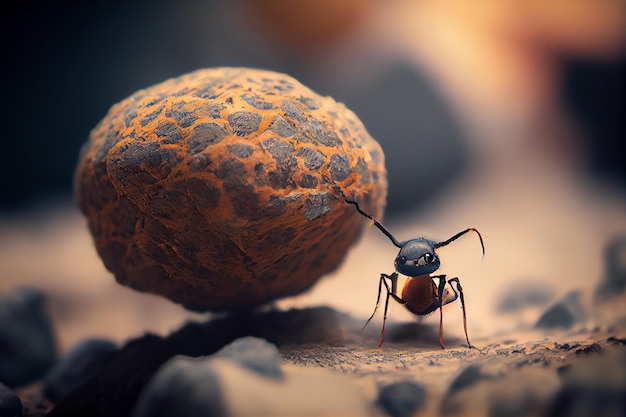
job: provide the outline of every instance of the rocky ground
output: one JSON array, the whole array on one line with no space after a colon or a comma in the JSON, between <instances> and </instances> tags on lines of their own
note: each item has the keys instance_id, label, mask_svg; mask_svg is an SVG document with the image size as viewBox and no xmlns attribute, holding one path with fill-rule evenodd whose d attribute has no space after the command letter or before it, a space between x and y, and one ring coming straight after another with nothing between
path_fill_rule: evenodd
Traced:
<instances>
[{"instance_id":1,"label":"rocky ground","mask_svg":"<svg viewBox=\"0 0 626 417\"><path fill-rule=\"evenodd\" d=\"M41 416L52 410L50 416L96 415L150 416L149 410L176 410L192 416L199 408L203 415L222 415L225 409L233 415L249 415L236 404L259 402L257 406L273 415L328 415L385 415L398 416L425 415L556 416L593 415L620 416L625 411L623 400L626 390L626 318L623 296L604 305L618 321L602 324L552 322L550 330L536 329L473 342L475 346L470 349L458 338L446 338L447 350L438 348L436 326L414 323L396 323L389 325L384 345L377 350L378 328L372 325L360 334L363 321L326 307L247 313L201 322L189 323L166 337L150 334L136 339L115 351L105 349L108 359L90 371L94 377L74 390L68 389L56 406L41 394L51 392L49 376L45 384L38 382L16 390L23 403L25 416ZM176 355L202 358L190 368L158 384L155 375L162 377ZM215 353L235 340L249 355ZM206 375L215 375L219 389L205 381ZM197 390L202 401L193 404L192 390ZM197 375L190 371L206 365L208 370ZM157 393L146 394L146 386L152 377L151 390ZM79 367L82 362L75 356L70 362ZM211 411L216 402L222 402L219 409ZM251 356L256 365L246 366ZM306 382L299 381L294 375L305 377ZM328 406L320 407L311 397ZM179 392L174 386L189 387ZM136 404L140 397L144 411ZM219 355L229 360L219 362Z\"/></svg>"}]
</instances>

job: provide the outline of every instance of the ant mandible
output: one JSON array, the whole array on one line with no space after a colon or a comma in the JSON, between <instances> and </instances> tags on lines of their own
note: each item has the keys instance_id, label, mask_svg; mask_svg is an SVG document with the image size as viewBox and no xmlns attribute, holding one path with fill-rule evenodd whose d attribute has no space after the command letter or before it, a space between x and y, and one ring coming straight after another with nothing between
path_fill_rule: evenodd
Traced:
<instances>
[{"instance_id":1,"label":"ant mandible","mask_svg":"<svg viewBox=\"0 0 626 417\"><path fill-rule=\"evenodd\" d=\"M375 226L400 250L395 260L394 264L396 271L389 275L382 273L379 281L377 301L374 311L365 324L363 330L374 316L379 306L382 287L384 285L387 292L385 304L382 330L378 348L383 345L388 306L390 297L407 308L412 313L419 316L427 315L439 309L440 313L439 334L439 343L442 349L446 349L443 342L443 316L442 307L460 297L463 314L463 326L468 347L473 347L470 343L467 330L465 302L462 288L458 277L446 280L446 275L439 275L431 276L440 266L440 261L435 249L445 246L471 231L476 232L480 240L483 257L485 252L482 236L476 228L468 228L441 242L432 241L421 237L400 242L379 222L370 215L362 211L357 202L349 200L344 198L347 203L354 205L360 214L373 221ZM396 295L398 273L408 276L400 296ZM438 278L438 285L433 281ZM456 290L451 284L456 283ZM391 281L391 289L387 281Z\"/></svg>"}]
</instances>

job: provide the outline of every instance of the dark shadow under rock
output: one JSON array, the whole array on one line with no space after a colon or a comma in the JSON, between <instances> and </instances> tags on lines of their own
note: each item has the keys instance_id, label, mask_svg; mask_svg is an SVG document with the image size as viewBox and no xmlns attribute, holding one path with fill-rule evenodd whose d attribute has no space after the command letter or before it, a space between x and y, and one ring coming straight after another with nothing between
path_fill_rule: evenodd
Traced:
<instances>
[{"instance_id":1,"label":"dark shadow under rock","mask_svg":"<svg viewBox=\"0 0 626 417\"><path fill-rule=\"evenodd\" d=\"M130 342L113 354L98 374L72 392L49 413L49 417L72 416L129 416L141 391L160 366L175 355L182 355L194 357L211 355L235 339L246 336L253 336L265 339L279 346L285 344L322 343L330 343L342 341L345 327L354 325L347 316L325 307L319 307L301 310L275 311L264 313L241 312L228 317L214 320L204 323L189 323L177 331L166 337L149 334Z\"/></svg>"}]
</instances>

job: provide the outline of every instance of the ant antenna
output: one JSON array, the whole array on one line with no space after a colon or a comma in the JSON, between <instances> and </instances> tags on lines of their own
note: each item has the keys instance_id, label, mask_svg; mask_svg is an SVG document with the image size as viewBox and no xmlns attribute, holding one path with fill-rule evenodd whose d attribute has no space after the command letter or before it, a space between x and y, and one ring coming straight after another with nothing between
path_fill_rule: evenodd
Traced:
<instances>
[{"instance_id":1,"label":"ant antenna","mask_svg":"<svg viewBox=\"0 0 626 417\"><path fill-rule=\"evenodd\" d=\"M474 231L478 235L482 249L482 254L484 259L485 251L485 250L482 236L479 231L475 228L469 228L456 234L447 240L442 242L437 243L433 246L436 248L440 248L439 247L445 246L454 241L460 237L471 231Z\"/></svg>"},{"instance_id":2,"label":"ant antenna","mask_svg":"<svg viewBox=\"0 0 626 417\"><path fill-rule=\"evenodd\" d=\"M347 203L355 205L356 209L360 214L373 221L375 226L385 235L387 236L396 247L401 248L403 247L402 243L395 239L395 237L380 223L370 215L361 210L359 204L355 201L348 200L344 196L344 199Z\"/></svg>"}]
</instances>

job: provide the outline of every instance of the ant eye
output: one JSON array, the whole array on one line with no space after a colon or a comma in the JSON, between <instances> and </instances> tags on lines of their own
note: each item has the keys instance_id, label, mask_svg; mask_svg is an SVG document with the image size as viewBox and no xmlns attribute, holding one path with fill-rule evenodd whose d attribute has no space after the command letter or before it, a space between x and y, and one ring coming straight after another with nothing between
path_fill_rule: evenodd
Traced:
<instances>
[{"instance_id":1,"label":"ant eye","mask_svg":"<svg viewBox=\"0 0 626 417\"><path fill-rule=\"evenodd\" d=\"M415 263L416 263L417 266L424 266L433 262L434 258L434 256L430 253L426 253L421 257L417 259Z\"/></svg>"},{"instance_id":2,"label":"ant eye","mask_svg":"<svg viewBox=\"0 0 626 417\"><path fill-rule=\"evenodd\" d=\"M401 256L400 259L400 264L405 264L407 260L408 259L404 256Z\"/></svg>"}]
</instances>

